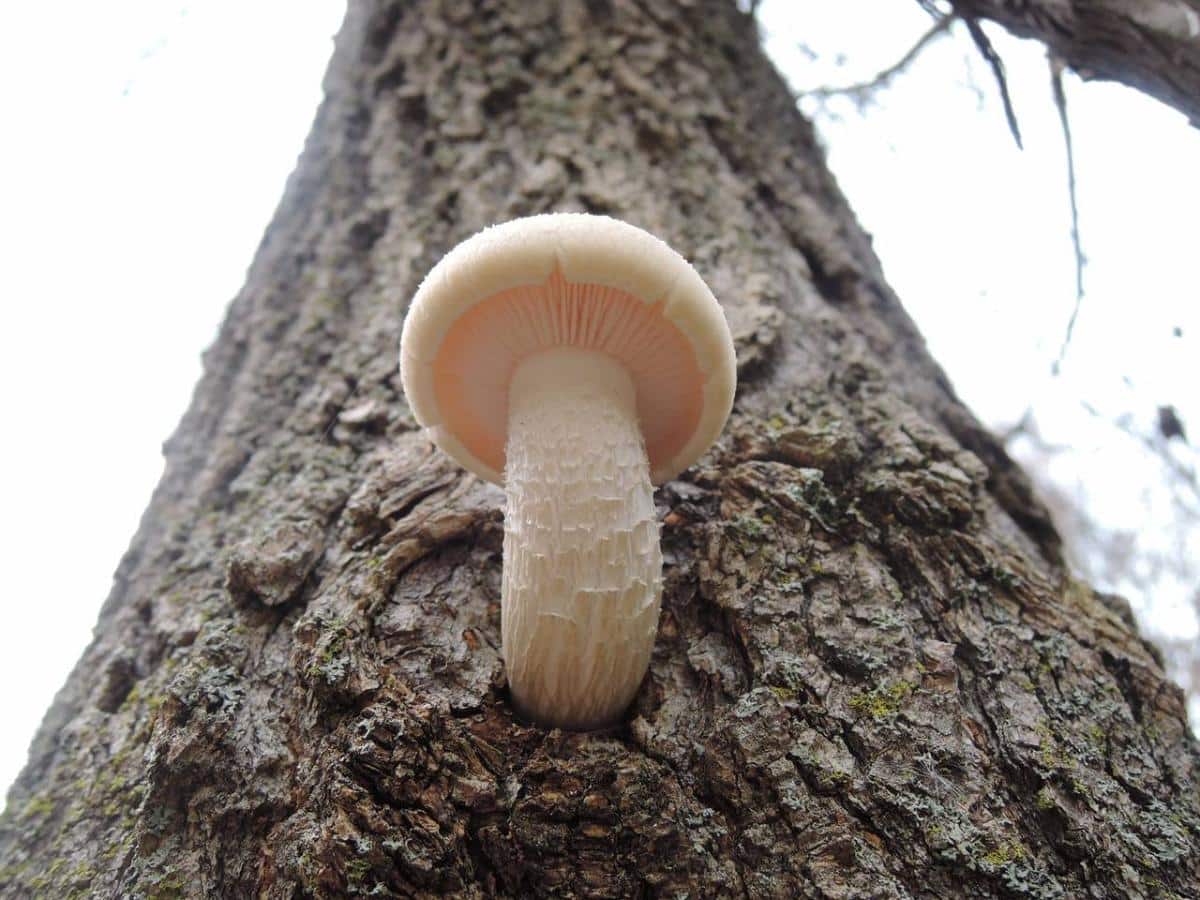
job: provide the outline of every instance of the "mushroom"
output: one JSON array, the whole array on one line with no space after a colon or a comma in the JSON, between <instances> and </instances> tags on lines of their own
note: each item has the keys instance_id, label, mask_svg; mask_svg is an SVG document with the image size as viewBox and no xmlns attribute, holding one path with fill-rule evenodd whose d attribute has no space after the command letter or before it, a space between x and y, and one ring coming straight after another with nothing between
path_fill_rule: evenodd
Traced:
<instances>
[{"instance_id":1,"label":"mushroom","mask_svg":"<svg viewBox=\"0 0 1200 900\"><path fill-rule=\"evenodd\" d=\"M648 667L659 615L663 568L652 487L673 477L696 460L719 435L731 408L737 380L730 329L714 295L684 258L646 231L612 218L581 214L549 214L520 219L486 229L458 245L428 273L410 304L400 343L403 387L415 417L442 450L479 477L505 486L506 506L501 603L503 652L513 705L519 715L545 725L584 731L613 724L632 701Z\"/></svg>"}]
</instances>

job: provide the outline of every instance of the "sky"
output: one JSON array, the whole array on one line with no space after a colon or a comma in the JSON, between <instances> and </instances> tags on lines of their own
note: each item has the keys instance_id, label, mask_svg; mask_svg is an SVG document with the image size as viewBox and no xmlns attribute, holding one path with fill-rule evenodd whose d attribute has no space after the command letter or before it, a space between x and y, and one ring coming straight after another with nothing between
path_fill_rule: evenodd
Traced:
<instances>
[{"instance_id":1,"label":"sky","mask_svg":"<svg viewBox=\"0 0 1200 900\"><path fill-rule=\"evenodd\" d=\"M182 415L226 306L237 291L311 124L344 0L74 3L4 5L0 11L0 82L8 135L0 146L0 309L0 400L7 416L0 465L5 510L0 529L9 598L0 632L0 792L22 767L33 731L86 644L116 568L162 471L161 446ZM1124 88L1067 80L1078 168L1088 291L1059 377L1050 375L1075 300L1063 148L1041 48L992 32L1005 59L1027 149L1013 147L988 72L959 35L937 41L864 112L844 98L800 97L801 108L817 117L833 170L874 240L892 283L967 403L993 428L1012 426L1030 407L1044 439L1070 449L1036 460L1041 473L1084 503L1102 527L1130 529L1151 549L1179 540L1200 560L1200 536L1170 527L1174 510L1160 461L1111 422L1149 434L1158 404L1174 403L1185 422L1200 423L1197 369L1200 316L1194 267L1200 135L1177 114ZM899 58L929 25L917 4L885 0L765 0L760 11L768 49L798 92L862 81ZM1122 585L1153 632L1194 639L1199 629L1184 580L1165 578L1150 596ZM1175 448L1181 466L1197 464L1191 450Z\"/></svg>"},{"instance_id":2,"label":"sky","mask_svg":"<svg viewBox=\"0 0 1200 900\"><path fill-rule=\"evenodd\" d=\"M4 509L0 529L9 598L0 629L0 705L6 716L0 735L0 793L17 777L40 719L87 643L116 569L163 470L161 447L182 416L201 371L200 354L214 338L225 308L237 291L303 145L321 96L320 83L345 6L332 0L205 0L201 3L127 0L112 3L70 2L0 4L0 81L6 128L0 151L0 279L4 294L0 346L0 405L7 419L0 457Z\"/></svg>"}]
</instances>

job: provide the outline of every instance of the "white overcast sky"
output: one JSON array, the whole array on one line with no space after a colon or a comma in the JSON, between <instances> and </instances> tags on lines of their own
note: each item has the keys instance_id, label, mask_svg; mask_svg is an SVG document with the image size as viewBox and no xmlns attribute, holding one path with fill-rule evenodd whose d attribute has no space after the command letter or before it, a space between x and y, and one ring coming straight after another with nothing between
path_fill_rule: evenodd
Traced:
<instances>
[{"instance_id":1,"label":"white overcast sky","mask_svg":"<svg viewBox=\"0 0 1200 900\"><path fill-rule=\"evenodd\" d=\"M0 92L6 131L0 143L0 398L6 422L0 456L4 508L0 536L8 595L0 630L0 792L16 777L40 718L86 644L115 569L162 470L161 447L182 414L227 302L235 294L309 129L344 0L207 0L191 3L138 0L7 4L0 9ZM837 177L875 240L889 277L967 402L993 427L1011 425L1031 403L1047 439L1077 448L1054 459L1052 474L1068 491L1083 491L1098 522L1141 532L1150 543L1172 540L1170 498L1159 465L1137 443L1084 411L1081 401L1149 431L1157 404L1170 403L1200 432L1197 384L1200 330L1194 270L1200 203L1200 134L1175 113L1120 87L1067 82L1077 150L1089 292L1061 376L1049 377L1074 299L1061 138L1039 47L999 36L1026 142L1024 153L1012 148L988 73L958 38L939 41L862 117L847 101L830 102L819 119ZM770 51L798 89L860 81L897 59L929 24L917 4L888 0L767 0L761 9ZM1131 596L1146 622L1160 632L1194 638L1199 628L1187 598L1196 585L1166 583L1153 599Z\"/></svg>"}]
</instances>

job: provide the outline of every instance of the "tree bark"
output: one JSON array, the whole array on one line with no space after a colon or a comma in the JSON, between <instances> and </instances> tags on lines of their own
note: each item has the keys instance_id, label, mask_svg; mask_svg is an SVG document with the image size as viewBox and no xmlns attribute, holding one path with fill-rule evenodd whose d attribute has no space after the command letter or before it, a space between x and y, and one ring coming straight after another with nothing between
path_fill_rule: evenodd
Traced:
<instances>
[{"instance_id":1,"label":"tree bark","mask_svg":"<svg viewBox=\"0 0 1200 900\"><path fill-rule=\"evenodd\" d=\"M480 2L372 0L352 3L326 82L327 95L298 168L213 348L190 409L165 449L168 467L101 613L94 641L49 711L0 824L0 895L161 897L526 896L653 897L1192 897L1200 880L1200 760L1178 691L1120 600L1099 595L1064 572L1057 536L1023 475L959 401L894 296L787 90L760 52L752 19L721 0ZM693 261L723 302L737 340L741 388L727 432L703 461L657 492L666 566L662 618L650 672L624 723L602 734L551 732L514 719L498 650L502 494L437 454L405 408L396 362L402 312L422 276L451 245L492 221L550 209L609 212L659 234Z\"/></svg>"},{"instance_id":2,"label":"tree bark","mask_svg":"<svg viewBox=\"0 0 1200 900\"><path fill-rule=\"evenodd\" d=\"M1200 127L1200 0L950 0L953 7L963 16L991 19L1018 36L1040 40L1081 77L1117 81L1141 90L1183 113L1194 127Z\"/></svg>"}]
</instances>

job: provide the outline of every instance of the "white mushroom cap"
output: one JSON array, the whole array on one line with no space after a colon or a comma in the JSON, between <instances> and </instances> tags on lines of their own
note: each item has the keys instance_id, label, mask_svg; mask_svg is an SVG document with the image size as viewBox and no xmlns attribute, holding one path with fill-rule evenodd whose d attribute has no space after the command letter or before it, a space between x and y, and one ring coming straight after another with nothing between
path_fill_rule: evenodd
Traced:
<instances>
[{"instance_id":1,"label":"white mushroom cap","mask_svg":"<svg viewBox=\"0 0 1200 900\"><path fill-rule=\"evenodd\" d=\"M693 463L718 436L731 409L736 383L736 365L730 330L717 300L690 264L658 238L632 225L604 216L565 213L538 215L490 227L459 244L432 269L418 289L405 320L401 343L401 367L404 390L418 423L430 429L437 444L467 469L491 482L503 483L510 380L519 363L532 354L555 347L570 346L607 353L626 366L635 386L637 409L654 484L668 480Z\"/></svg>"}]
</instances>

